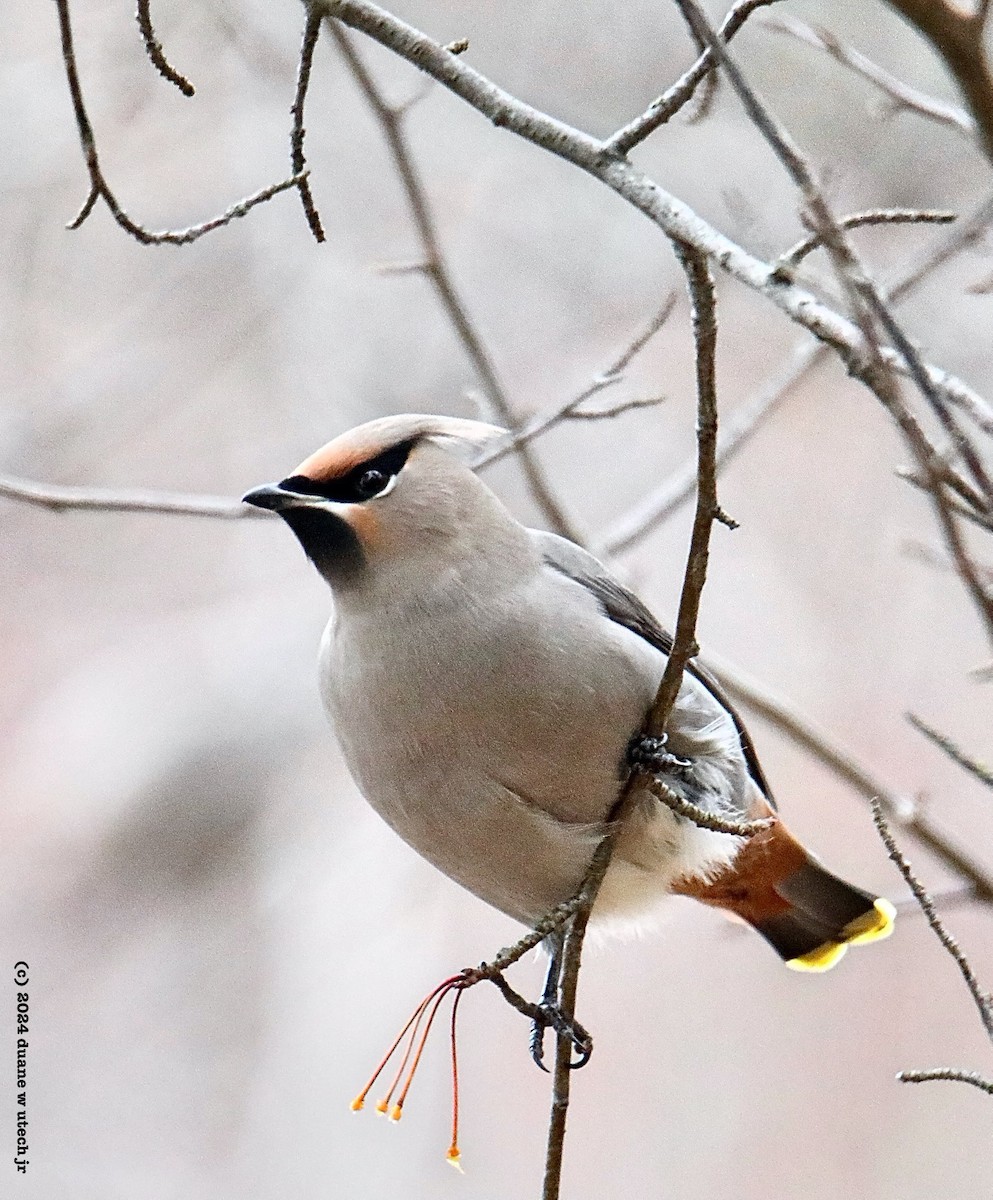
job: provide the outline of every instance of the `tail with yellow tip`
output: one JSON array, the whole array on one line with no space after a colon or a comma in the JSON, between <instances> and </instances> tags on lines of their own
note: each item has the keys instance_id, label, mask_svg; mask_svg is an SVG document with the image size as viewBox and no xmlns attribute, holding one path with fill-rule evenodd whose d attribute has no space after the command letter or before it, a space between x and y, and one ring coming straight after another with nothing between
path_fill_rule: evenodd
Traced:
<instances>
[{"instance_id":1,"label":"tail with yellow tip","mask_svg":"<svg viewBox=\"0 0 993 1200\"><path fill-rule=\"evenodd\" d=\"M755 927L774 947L791 969L809 972L822 972L830 969L843 957L849 946L868 943L888 937L893 929L896 911L889 901L847 883L826 870L815 860L809 859L805 866L780 884L777 890L790 905L784 913L770 917Z\"/></svg>"},{"instance_id":2,"label":"tail with yellow tip","mask_svg":"<svg viewBox=\"0 0 993 1200\"><path fill-rule=\"evenodd\" d=\"M823 973L844 957L848 947L889 937L897 914L892 904L833 875L800 845L780 820L748 841L728 868L711 880L684 879L672 889L731 912L748 922L771 944L792 970Z\"/></svg>"}]
</instances>

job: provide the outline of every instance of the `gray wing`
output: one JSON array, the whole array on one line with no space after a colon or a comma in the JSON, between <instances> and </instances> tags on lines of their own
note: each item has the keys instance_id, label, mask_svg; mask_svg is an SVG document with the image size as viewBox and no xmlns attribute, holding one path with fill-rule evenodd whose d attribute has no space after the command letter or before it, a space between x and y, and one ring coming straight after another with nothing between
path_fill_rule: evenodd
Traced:
<instances>
[{"instance_id":1,"label":"gray wing","mask_svg":"<svg viewBox=\"0 0 993 1200\"><path fill-rule=\"evenodd\" d=\"M672 648L673 638L660 624L640 599L616 580L602 563L587 551L568 540L550 532L529 530L544 560L549 566L578 583L595 596L610 619L628 628L668 656ZM715 678L703 668L691 661L686 670L703 685L731 717L737 731L749 773L768 801L775 807L775 802L748 732L737 712Z\"/></svg>"}]
</instances>

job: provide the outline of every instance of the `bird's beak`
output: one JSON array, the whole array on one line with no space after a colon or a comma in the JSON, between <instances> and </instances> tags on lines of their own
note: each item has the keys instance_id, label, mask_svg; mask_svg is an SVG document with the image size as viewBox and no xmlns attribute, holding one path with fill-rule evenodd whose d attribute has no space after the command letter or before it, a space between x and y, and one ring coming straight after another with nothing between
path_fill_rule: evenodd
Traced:
<instances>
[{"instance_id":1,"label":"bird's beak","mask_svg":"<svg viewBox=\"0 0 993 1200\"><path fill-rule=\"evenodd\" d=\"M274 485L266 485L247 492L242 498L242 502L263 509L278 512L295 504L300 504L301 498Z\"/></svg>"}]
</instances>

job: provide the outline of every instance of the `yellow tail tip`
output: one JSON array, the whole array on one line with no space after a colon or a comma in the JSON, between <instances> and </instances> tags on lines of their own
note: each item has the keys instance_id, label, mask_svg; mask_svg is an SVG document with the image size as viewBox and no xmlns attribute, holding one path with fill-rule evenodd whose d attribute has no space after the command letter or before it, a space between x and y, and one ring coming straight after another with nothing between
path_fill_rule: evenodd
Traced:
<instances>
[{"instance_id":1,"label":"yellow tail tip","mask_svg":"<svg viewBox=\"0 0 993 1200\"><path fill-rule=\"evenodd\" d=\"M461 1174L465 1173L461 1163L461 1155L457 1145L452 1145L446 1154L446 1161Z\"/></svg>"},{"instance_id":2,"label":"yellow tail tip","mask_svg":"<svg viewBox=\"0 0 993 1200\"><path fill-rule=\"evenodd\" d=\"M850 945L863 944L889 937L892 933L897 913L893 904L885 898L877 898L872 909L847 925L842 932L842 940Z\"/></svg>"},{"instance_id":3,"label":"yellow tail tip","mask_svg":"<svg viewBox=\"0 0 993 1200\"><path fill-rule=\"evenodd\" d=\"M364 1099L362 1096L358 1096L350 1102L350 1107L351 1111L356 1113L362 1110L364 1106Z\"/></svg>"},{"instance_id":4,"label":"yellow tail tip","mask_svg":"<svg viewBox=\"0 0 993 1200\"><path fill-rule=\"evenodd\" d=\"M828 941L818 946L804 955L787 961L786 965L790 968L797 971L818 973L829 971L845 954L848 946L835 941Z\"/></svg>"},{"instance_id":5,"label":"yellow tail tip","mask_svg":"<svg viewBox=\"0 0 993 1200\"><path fill-rule=\"evenodd\" d=\"M850 945L866 944L889 937L893 930L896 914L895 906L885 898L876 898L872 909L858 917L843 928L838 939L825 942L803 955L787 961L786 965L794 970L819 973L831 969L844 955Z\"/></svg>"},{"instance_id":6,"label":"yellow tail tip","mask_svg":"<svg viewBox=\"0 0 993 1200\"><path fill-rule=\"evenodd\" d=\"M395 1104L392 1108L389 1114L389 1120L394 1123L398 1123L401 1118L402 1114L402 1106L399 1104Z\"/></svg>"},{"instance_id":7,"label":"yellow tail tip","mask_svg":"<svg viewBox=\"0 0 993 1200\"><path fill-rule=\"evenodd\" d=\"M376 1108L376 1112L381 1115L385 1115L389 1109L388 1101L384 1099L377 1103Z\"/></svg>"}]
</instances>

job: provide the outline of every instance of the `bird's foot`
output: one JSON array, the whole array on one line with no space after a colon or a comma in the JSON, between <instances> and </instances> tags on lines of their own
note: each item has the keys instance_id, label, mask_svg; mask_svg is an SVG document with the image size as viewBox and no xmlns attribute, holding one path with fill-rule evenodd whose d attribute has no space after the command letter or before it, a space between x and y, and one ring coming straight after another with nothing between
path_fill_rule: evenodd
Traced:
<instances>
[{"instance_id":1,"label":"bird's foot","mask_svg":"<svg viewBox=\"0 0 993 1200\"><path fill-rule=\"evenodd\" d=\"M665 777L685 778L694 766L693 760L678 757L667 750L668 737L664 734L659 737L639 733L632 738L627 747L627 761L629 766Z\"/></svg>"},{"instance_id":2,"label":"bird's foot","mask_svg":"<svg viewBox=\"0 0 993 1200\"><path fill-rule=\"evenodd\" d=\"M530 1038L530 1052L533 1060L538 1067L547 1073L548 1069L544 1063L544 1038L546 1030L550 1028L558 1034L569 1038L572 1044L572 1050L578 1056L570 1061L570 1069L578 1069L586 1065L592 1053L593 1046L592 1037L579 1022L568 1018L556 1004L543 1001L534 1007L532 1014L532 1026Z\"/></svg>"}]
</instances>

